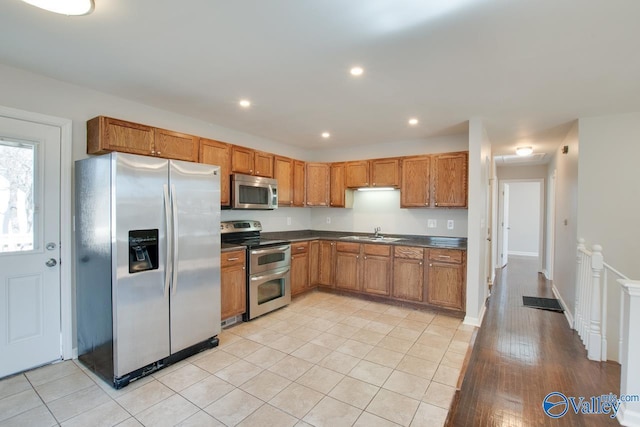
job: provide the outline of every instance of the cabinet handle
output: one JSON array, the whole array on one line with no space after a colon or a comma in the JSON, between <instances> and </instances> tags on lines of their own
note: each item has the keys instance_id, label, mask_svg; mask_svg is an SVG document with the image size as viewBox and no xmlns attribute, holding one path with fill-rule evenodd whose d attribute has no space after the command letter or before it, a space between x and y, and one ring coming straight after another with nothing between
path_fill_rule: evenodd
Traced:
<instances>
[{"instance_id":1,"label":"cabinet handle","mask_svg":"<svg viewBox=\"0 0 640 427\"><path fill-rule=\"evenodd\" d=\"M429 267L432 267L432 264L429 264Z\"/></svg>"},{"instance_id":2,"label":"cabinet handle","mask_svg":"<svg viewBox=\"0 0 640 427\"><path fill-rule=\"evenodd\" d=\"M359 259L359 255L355 257L357 258L355 259Z\"/></svg>"},{"instance_id":3,"label":"cabinet handle","mask_svg":"<svg viewBox=\"0 0 640 427\"><path fill-rule=\"evenodd\" d=\"M450 256L446 255L438 255L439 258L443 258L447 259L451 258Z\"/></svg>"},{"instance_id":4,"label":"cabinet handle","mask_svg":"<svg viewBox=\"0 0 640 427\"><path fill-rule=\"evenodd\" d=\"M237 257L233 257L235 258L228 258L227 261L236 261L240 259Z\"/></svg>"},{"instance_id":5,"label":"cabinet handle","mask_svg":"<svg viewBox=\"0 0 640 427\"><path fill-rule=\"evenodd\" d=\"M158 155L159 155L162 153L159 151L155 153Z\"/></svg>"},{"instance_id":6,"label":"cabinet handle","mask_svg":"<svg viewBox=\"0 0 640 427\"><path fill-rule=\"evenodd\" d=\"M305 247L299 247L296 249L301 250L305 249L303 248Z\"/></svg>"},{"instance_id":7,"label":"cabinet handle","mask_svg":"<svg viewBox=\"0 0 640 427\"><path fill-rule=\"evenodd\" d=\"M365 256L362 258L366 260L368 258Z\"/></svg>"},{"instance_id":8,"label":"cabinet handle","mask_svg":"<svg viewBox=\"0 0 640 427\"><path fill-rule=\"evenodd\" d=\"M259 174L261 172L258 170L257 169L256 174Z\"/></svg>"},{"instance_id":9,"label":"cabinet handle","mask_svg":"<svg viewBox=\"0 0 640 427\"><path fill-rule=\"evenodd\" d=\"M376 183L375 182L371 185L376 186Z\"/></svg>"},{"instance_id":10,"label":"cabinet handle","mask_svg":"<svg viewBox=\"0 0 640 427\"><path fill-rule=\"evenodd\" d=\"M435 206L438 206L438 202L435 202Z\"/></svg>"}]
</instances>

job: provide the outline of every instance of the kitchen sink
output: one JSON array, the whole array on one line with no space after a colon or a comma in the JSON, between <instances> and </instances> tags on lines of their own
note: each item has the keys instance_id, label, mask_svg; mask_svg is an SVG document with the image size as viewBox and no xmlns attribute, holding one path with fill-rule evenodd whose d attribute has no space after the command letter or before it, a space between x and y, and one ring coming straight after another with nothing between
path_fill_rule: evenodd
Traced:
<instances>
[{"instance_id":1,"label":"kitchen sink","mask_svg":"<svg viewBox=\"0 0 640 427\"><path fill-rule=\"evenodd\" d=\"M404 240L404 238L387 237L379 236L380 237L370 236L354 235L352 236L348 236L340 237L340 239L351 240L365 241L372 242L395 242L400 240Z\"/></svg>"}]
</instances>

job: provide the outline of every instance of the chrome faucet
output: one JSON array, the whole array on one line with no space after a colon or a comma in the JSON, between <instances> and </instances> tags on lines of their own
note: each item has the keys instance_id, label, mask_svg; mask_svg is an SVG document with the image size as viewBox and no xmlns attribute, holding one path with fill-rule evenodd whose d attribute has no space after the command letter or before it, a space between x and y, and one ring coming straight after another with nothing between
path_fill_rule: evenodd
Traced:
<instances>
[{"instance_id":1,"label":"chrome faucet","mask_svg":"<svg viewBox=\"0 0 640 427\"><path fill-rule=\"evenodd\" d=\"M381 228L382 227L375 227L374 230L374 238L383 237L380 234Z\"/></svg>"}]
</instances>

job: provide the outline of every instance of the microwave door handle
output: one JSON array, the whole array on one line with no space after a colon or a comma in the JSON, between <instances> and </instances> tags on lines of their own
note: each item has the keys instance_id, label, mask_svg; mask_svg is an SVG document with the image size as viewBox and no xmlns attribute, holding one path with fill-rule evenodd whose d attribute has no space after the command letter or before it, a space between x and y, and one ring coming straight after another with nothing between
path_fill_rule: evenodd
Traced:
<instances>
[{"instance_id":1,"label":"microwave door handle","mask_svg":"<svg viewBox=\"0 0 640 427\"><path fill-rule=\"evenodd\" d=\"M252 276L250 280L253 281L259 281L277 279L275 278L283 277L290 272L289 267L285 270L280 272L264 275L258 276Z\"/></svg>"},{"instance_id":2,"label":"microwave door handle","mask_svg":"<svg viewBox=\"0 0 640 427\"><path fill-rule=\"evenodd\" d=\"M251 255L260 255L266 253L277 251L283 251L283 252L289 249L290 248L289 244L284 246L276 247L271 247L267 249L255 250L251 250Z\"/></svg>"},{"instance_id":3,"label":"microwave door handle","mask_svg":"<svg viewBox=\"0 0 640 427\"><path fill-rule=\"evenodd\" d=\"M269 195L269 199L268 206L271 207L275 205L273 202L274 202L274 198L273 187L270 183L268 186Z\"/></svg>"}]
</instances>

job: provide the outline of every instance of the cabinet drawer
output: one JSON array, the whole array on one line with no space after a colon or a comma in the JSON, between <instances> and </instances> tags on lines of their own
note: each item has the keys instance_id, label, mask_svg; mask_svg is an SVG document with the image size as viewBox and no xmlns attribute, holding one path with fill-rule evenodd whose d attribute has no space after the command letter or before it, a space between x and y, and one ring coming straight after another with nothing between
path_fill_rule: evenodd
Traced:
<instances>
[{"instance_id":1,"label":"cabinet drawer","mask_svg":"<svg viewBox=\"0 0 640 427\"><path fill-rule=\"evenodd\" d=\"M338 252L342 252L359 253L360 251L360 245L359 243L337 242L336 245L336 249Z\"/></svg>"},{"instance_id":2,"label":"cabinet drawer","mask_svg":"<svg viewBox=\"0 0 640 427\"><path fill-rule=\"evenodd\" d=\"M367 255L371 255L386 256L386 257L390 256L391 252L391 246L387 245L375 245L365 244L364 247L364 253Z\"/></svg>"},{"instance_id":3,"label":"cabinet drawer","mask_svg":"<svg viewBox=\"0 0 640 427\"><path fill-rule=\"evenodd\" d=\"M238 265L245 265L245 251L233 251L231 252L223 252L221 255L221 268L230 267Z\"/></svg>"},{"instance_id":4,"label":"cabinet drawer","mask_svg":"<svg viewBox=\"0 0 640 427\"><path fill-rule=\"evenodd\" d=\"M417 259L422 260L424 256L424 249L418 247L398 246L394 246L394 255L396 258L400 258Z\"/></svg>"},{"instance_id":5,"label":"cabinet drawer","mask_svg":"<svg viewBox=\"0 0 640 427\"><path fill-rule=\"evenodd\" d=\"M303 242L292 242L291 245L291 254L293 255L303 253L307 253L308 251L309 243L310 242L307 241Z\"/></svg>"},{"instance_id":6,"label":"cabinet drawer","mask_svg":"<svg viewBox=\"0 0 640 427\"><path fill-rule=\"evenodd\" d=\"M429 249L429 261L436 261L454 263L461 264L463 257L462 250L442 249Z\"/></svg>"}]
</instances>

